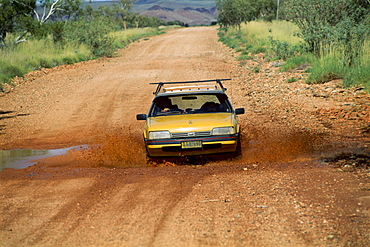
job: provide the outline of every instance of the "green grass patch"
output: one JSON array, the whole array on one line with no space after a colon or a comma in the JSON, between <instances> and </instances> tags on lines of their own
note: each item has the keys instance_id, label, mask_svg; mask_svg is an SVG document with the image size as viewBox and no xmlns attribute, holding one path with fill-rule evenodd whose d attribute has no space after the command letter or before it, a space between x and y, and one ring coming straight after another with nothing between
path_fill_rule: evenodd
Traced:
<instances>
[{"instance_id":1,"label":"green grass patch","mask_svg":"<svg viewBox=\"0 0 370 247\"><path fill-rule=\"evenodd\" d=\"M49 68L63 64L69 64L90 59L91 57L91 53L86 46L81 45L77 47L73 45L68 45L61 48L53 43L50 37L39 40L31 40L24 42L12 47L11 49L4 49L0 50L0 75L1 73L0 83L9 83L15 76L21 77L31 71L43 68ZM8 39L12 39L11 35Z\"/></svg>"},{"instance_id":2,"label":"green grass patch","mask_svg":"<svg viewBox=\"0 0 370 247\"><path fill-rule=\"evenodd\" d=\"M133 42L142 38L157 35L163 33L162 29L154 28L137 28L133 29L128 29L125 31L119 31L111 33L111 35L114 39L114 46L119 49L124 47Z\"/></svg>"},{"instance_id":3,"label":"green grass patch","mask_svg":"<svg viewBox=\"0 0 370 247\"><path fill-rule=\"evenodd\" d=\"M347 68L338 58L330 56L329 56L316 60L313 64L312 69L310 74L306 81L307 83L318 84L327 82L333 80L338 79L342 79L346 76Z\"/></svg>"},{"instance_id":4,"label":"green grass patch","mask_svg":"<svg viewBox=\"0 0 370 247\"><path fill-rule=\"evenodd\" d=\"M313 54L304 54L302 55L293 57L288 59L284 65L280 68L280 71L284 72L289 70L301 67L308 67L317 60Z\"/></svg>"},{"instance_id":5,"label":"green grass patch","mask_svg":"<svg viewBox=\"0 0 370 247\"><path fill-rule=\"evenodd\" d=\"M335 46L331 45L323 48L325 50L321 52L325 55L321 58L317 59L313 64L312 68L311 73L307 80L308 83L324 83L334 79L343 79L343 85L348 87L362 85L366 91L370 92L370 42L368 41L364 44L364 49L362 49L362 53L358 55L355 59L353 59L351 64L348 64L348 57L352 55L348 53L340 46Z\"/></svg>"},{"instance_id":6,"label":"green grass patch","mask_svg":"<svg viewBox=\"0 0 370 247\"><path fill-rule=\"evenodd\" d=\"M366 91L370 93L370 60L366 61L368 62L361 62L355 66L350 67L344 78L343 83L344 86L357 86L362 85L365 89Z\"/></svg>"},{"instance_id":7,"label":"green grass patch","mask_svg":"<svg viewBox=\"0 0 370 247\"><path fill-rule=\"evenodd\" d=\"M292 83L297 81L299 79L293 78L295 77L291 77L287 79L286 82L287 83Z\"/></svg>"}]
</instances>

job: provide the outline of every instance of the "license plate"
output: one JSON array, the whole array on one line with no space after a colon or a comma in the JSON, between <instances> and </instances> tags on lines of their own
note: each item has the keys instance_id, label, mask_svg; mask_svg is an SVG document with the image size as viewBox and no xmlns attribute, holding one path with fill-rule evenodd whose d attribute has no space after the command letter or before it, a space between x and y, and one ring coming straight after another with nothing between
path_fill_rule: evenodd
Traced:
<instances>
[{"instance_id":1,"label":"license plate","mask_svg":"<svg viewBox=\"0 0 370 247\"><path fill-rule=\"evenodd\" d=\"M181 143L181 147L184 149L197 148L202 148L202 141L186 141Z\"/></svg>"}]
</instances>

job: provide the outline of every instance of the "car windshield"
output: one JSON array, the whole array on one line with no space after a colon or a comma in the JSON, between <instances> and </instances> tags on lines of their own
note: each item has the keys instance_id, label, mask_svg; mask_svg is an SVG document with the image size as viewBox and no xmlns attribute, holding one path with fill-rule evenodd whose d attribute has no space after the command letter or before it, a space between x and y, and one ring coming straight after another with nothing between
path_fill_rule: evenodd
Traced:
<instances>
[{"instance_id":1,"label":"car windshield","mask_svg":"<svg viewBox=\"0 0 370 247\"><path fill-rule=\"evenodd\" d=\"M165 96L157 97L154 101L150 111L149 116L155 117L156 116L160 116L180 114L190 114L207 113L230 112L232 111L229 101L227 99L226 95L222 94L185 94L187 95Z\"/></svg>"}]
</instances>

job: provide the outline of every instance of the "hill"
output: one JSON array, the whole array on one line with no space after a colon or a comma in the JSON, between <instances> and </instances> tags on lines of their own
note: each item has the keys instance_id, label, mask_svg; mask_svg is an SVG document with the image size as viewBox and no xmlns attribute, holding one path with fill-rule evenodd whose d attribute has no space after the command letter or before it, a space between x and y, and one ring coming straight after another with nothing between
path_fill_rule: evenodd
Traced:
<instances>
[{"instance_id":1,"label":"hill","mask_svg":"<svg viewBox=\"0 0 370 247\"><path fill-rule=\"evenodd\" d=\"M155 5L143 11L139 14L151 17L157 17L167 22L170 21L178 20L182 22L186 23L190 25L209 25L217 19L216 11L216 7L208 8L203 7L195 8L191 7L177 8L162 7L159 5Z\"/></svg>"},{"instance_id":2,"label":"hill","mask_svg":"<svg viewBox=\"0 0 370 247\"><path fill-rule=\"evenodd\" d=\"M167 22L177 20L186 23L190 25L209 25L217 19L217 13L214 0L197 1L189 0L182 1L176 0L167 1L155 0L140 0L134 4L132 11L137 13L141 15L152 17L157 17ZM92 7L96 7L100 5L106 5L117 4L117 1L86 1L83 5L91 5Z\"/></svg>"}]
</instances>

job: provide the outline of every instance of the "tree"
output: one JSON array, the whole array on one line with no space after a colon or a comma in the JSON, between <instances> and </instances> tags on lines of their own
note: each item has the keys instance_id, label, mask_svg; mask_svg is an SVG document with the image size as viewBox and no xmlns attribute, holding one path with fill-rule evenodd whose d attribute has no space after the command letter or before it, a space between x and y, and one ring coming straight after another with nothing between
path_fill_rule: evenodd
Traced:
<instances>
[{"instance_id":1,"label":"tree","mask_svg":"<svg viewBox=\"0 0 370 247\"><path fill-rule=\"evenodd\" d=\"M127 27L127 19L130 14L130 10L132 9L134 3L138 1L136 0L118 0L119 5L113 5L113 9L116 13L117 17L120 18L121 23L122 21L122 25L126 31Z\"/></svg>"},{"instance_id":2,"label":"tree","mask_svg":"<svg viewBox=\"0 0 370 247\"><path fill-rule=\"evenodd\" d=\"M58 12L60 12L60 18L68 19L72 14L77 12L81 3L81 0L0 0L0 42L4 47L7 33L17 32L19 35L15 40L15 44L26 41L24 37L28 34L33 35L44 35L48 29L43 25Z\"/></svg>"},{"instance_id":3,"label":"tree","mask_svg":"<svg viewBox=\"0 0 370 247\"><path fill-rule=\"evenodd\" d=\"M81 14L82 10L80 7L81 5L81 0L63 0L63 2L61 5L55 13L56 14L50 17L54 20L57 19L58 19L62 21L64 20L67 21L73 18L74 18L75 21L80 14Z\"/></svg>"},{"instance_id":4,"label":"tree","mask_svg":"<svg viewBox=\"0 0 370 247\"><path fill-rule=\"evenodd\" d=\"M247 6L246 1L244 0L216 0L216 7L219 12L218 18L218 22L223 26L227 27L231 26L235 26L240 27L241 23L245 22L247 17L247 13L245 11L249 8L249 12L253 12L254 8L251 6Z\"/></svg>"},{"instance_id":5,"label":"tree","mask_svg":"<svg viewBox=\"0 0 370 247\"><path fill-rule=\"evenodd\" d=\"M365 40L369 37L370 24L369 19L370 7L369 0L286 0L286 6L285 10L287 18L292 21L300 28L302 37L308 44L312 52L318 56L322 55L324 48L330 45L342 46L345 50L347 66L351 64L354 58L358 55L362 48Z\"/></svg>"},{"instance_id":6,"label":"tree","mask_svg":"<svg viewBox=\"0 0 370 247\"><path fill-rule=\"evenodd\" d=\"M22 0L17 1L13 0L0 0L0 47L5 46L5 39L8 33L11 33L17 31L22 30L24 26L28 26L33 20L32 15L32 11L36 6L36 1L32 0Z\"/></svg>"},{"instance_id":7,"label":"tree","mask_svg":"<svg viewBox=\"0 0 370 247\"><path fill-rule=\"evenodd\" d=\"M268 20L272 20L275 14L276 10L276 0L216 0L216 7L219 12L218 21L221 25L226 27L230 26L234 26L239 27L244 22L248 22L260 18Z\"/></svg>"},{"instance_id":8,"label":"tree","mask_svg":"<svg viewBox=\"0 0 370 247\"><path fill-rule=\"evenodd\" d=\"M137 0L118 0L119 4L121 9L128 12L132 9L133 5L133 4L137 2Z\"/></svg>"}]
</instances>

